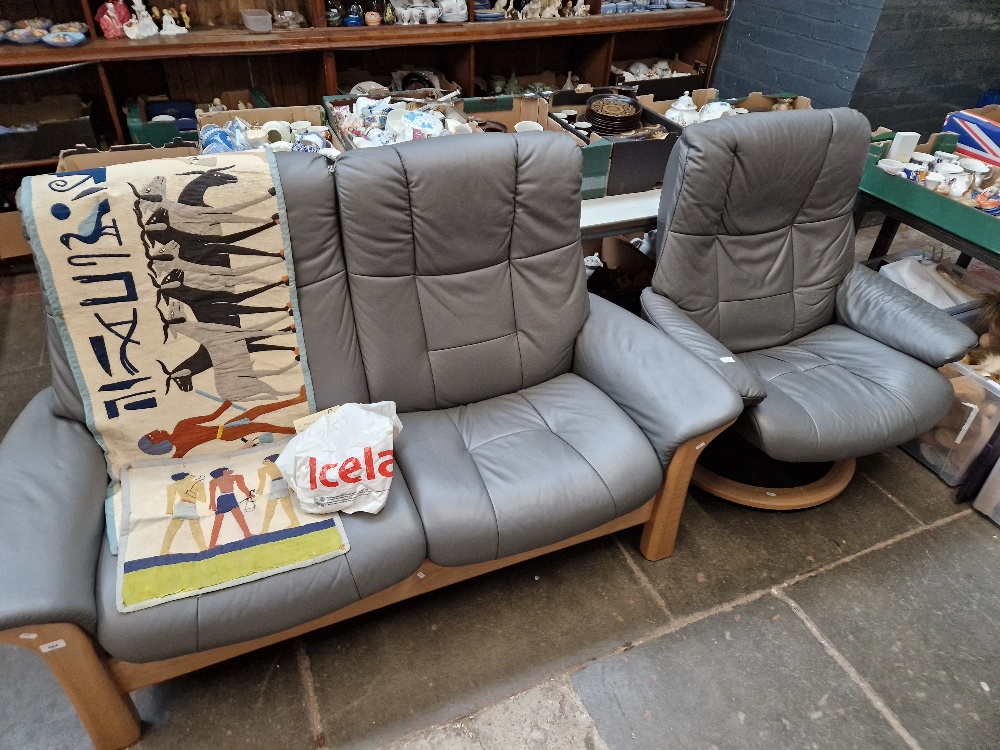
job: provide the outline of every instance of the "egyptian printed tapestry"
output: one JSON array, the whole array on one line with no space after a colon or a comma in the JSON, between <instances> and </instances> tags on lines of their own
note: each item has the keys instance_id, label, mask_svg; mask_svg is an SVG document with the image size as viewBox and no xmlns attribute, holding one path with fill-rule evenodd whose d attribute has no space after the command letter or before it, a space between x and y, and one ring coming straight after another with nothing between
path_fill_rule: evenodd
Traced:
<instances>
[{"instance_id":1,"label":"egyptian printed tapestry","mask_svg":"<svg viewBox=\"0 0 1000 750\"><path fill-rule=\"evenodd\" d=\"M253 154L155 160L35 177L26 182L22 197L25 219L45 290L83 398L89 426L105 450L113 480L109 501L109 537L124 536L120 482L124 470L133 472L133 485L145 487L134 475L150 463L229 454L236 448L272 447L294 433L292 421L310 413L311 390L299 323L292 265L278 182L267 162ZM229 475L203 477L192 471L188 479L213 485L224 499L210 504L183 500L164 505L164 489L130 493L131 514L148 526L156 515L162 528L151 534L163 540L181 520L192 532L176 542L220 567L219 547L238 542L245 550L245 523L229 523L237 504L251 496ZM144 544L129 551L127 560L173 554L172 545ZM258 564L231 577L259 576ZM339 538L324 554L343 548ZM210 532L225 515L218 534Z\"/></svg>"}]
</instances>

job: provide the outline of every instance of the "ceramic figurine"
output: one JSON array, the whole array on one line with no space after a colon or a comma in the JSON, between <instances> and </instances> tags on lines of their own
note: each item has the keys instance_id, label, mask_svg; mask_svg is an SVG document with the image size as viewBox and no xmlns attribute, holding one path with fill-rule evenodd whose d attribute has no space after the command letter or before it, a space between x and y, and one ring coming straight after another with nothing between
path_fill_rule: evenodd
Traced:
<instances>
[{"instance_id":1,"label":"ceramic figurine","mask_svg":"<svg viewBox=\"0 0 1000 750\"><path fill-rule=\"evenodd\" d=\"M559 0L545 0L541 14L541 18L554 18L558 17L559 5Z\"/></svg>"},{"instance_id":2,"label":"ceramic figurine","mask_svg":"<svg viewBox=\"0 0 1000 750\"><path fill-rule=\"evenodd\" d=\"M652 69L657 78L667 78L672 76L672 70L669 61L665 60L658 60L654 65Z\"/></svg>"},{"instance_id":3,"label":"ceramic figurine","mask_svg":"<svg viewBox=\"0 0 1000 750\"><path fill-rule=\"evenodd\" d=\"M155 23L159 24L161 21L161 14L159 8L156 6L151 6L150 13L152 18Z\"/></svg>"},{"instance_id":4,"label":"ceramic figurine","mask_svg":"<svg viewBox=\"0 0 1000 750\"><path fill-rule=\"evenodd\" d=\"M179 13L181 22L185 29L190 30L190 18L187 11L187 7L186 3L182 3L179 7Z\"/></svg>"},{"instance_id":5,"label":"ceramic figurine","mask_svg":"<svg viewBox=\"0 0 1000 750\"><path fill-rule=\"evenodd\" d=\"M138 14L138 29L142 36L141 38L147 38L157 35L159 31L149 12L144 9Z\"/></svg>"},{"instance_id":6,"label":"ceramic figurine","mask_svg":"<svg viewBox=\"0 0 1000 750\"><path fill-rule=\"evenodd\" d=\"M134 14L129 21L122 27L124 33L127 38L135 40L142 39L143 37L139 28L139 23Z\"/></svg>"},{"instance_id":7,"label":"ceramic figurine","mask_svg":"<svg viewBox=\"0 0 1000 750\"><path fill-rule=\"evenodd\" d=\"M125 36L124 25L119 18L113 3L109 1L100 8L95 16L95 20L100 26L105 37L109 39L117 39ZM128 20L132 20L130 14Z\"/></svg>"},{"instance_id":8,"label":"ceramic figurine","mask_svg":"<svg viewBox=\"0 0 1000 750\"><path fill-rule=\"evenodd\" d=\"M582 17L589 16L590 12L590 5L584 3L584 0L577 0L574 10L573 15L577 17Z\"/></svg>"},{"instance_id":9,"label":"ceramic figurine","mask_svg":"<svg viewBox=\"0 0 1000 750\"><path fill-rule=\"evenodd\" d=\"M160 34L165 36L176 35L187 33L187 29L181 26L178 26L172 14L165 13L163 17L163 22Z\"/></svg>"},{"instance_id":10,"label":"ceramic figurine","mask_svg":"<svg viewBox=\"0 0 1000 750\"><path fill-rule=\"evenodd\" d=\"M794 98L788 97L777 98L777 100L770 110L774 111L788 111L793 109L793 104Z\"/></svg>"},{"instance_id":11,"label":"ceramic figurine","mask_svg":"<svg viewBox=\"0 0 1000 750\"><path fill-rule=\"evenodd\" d=\"M227 111L228 108L223 104L219 98L214 98L212 104L209 108L209 112L212 113Z\"/></svg>"},{"instance_id":12,"label":"ceramic figurine","mask_svg":"<svg viewBox=\"0 0 1000 750\"><path fill-rule=\"evenodd\" d=\"M542 5L541 0L530 0L523 8L521 12L521 19L537 19L541 17Z\"/></svg>"},{"instance_id":13,"label":"ceramic figurine","mask_svg":"<svg viewBox=\"0 0 1000 750\"><path fill-rule=\"evenodd\" d=\"M506 82L506 79L501 75L495 75L490 77L490 89L493 95L499 95L503 93Z\"/></svg>"},{"instance_id":14,"label":"ceramic figurine","mask_svg":"<svg viewBox=\"0 0 1000 750\"><path fill-rule=\"evenodd\" d=\"M572 0L566 0L566 1L560 11L560 15L563 17L571 17L574 13Z\"/></svg>"}]
</instances>

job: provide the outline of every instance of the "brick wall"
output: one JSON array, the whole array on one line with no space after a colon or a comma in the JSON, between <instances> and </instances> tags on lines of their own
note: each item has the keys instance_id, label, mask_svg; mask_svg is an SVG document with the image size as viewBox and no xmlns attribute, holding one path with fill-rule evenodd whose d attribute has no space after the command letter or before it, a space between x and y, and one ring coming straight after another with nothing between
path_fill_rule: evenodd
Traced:
<instances>
[{"instance_id":1,"label":"brick wall","mask_svg":"<svg viewBox=\"0 0 1000 750\"><path fill-rule=\"evenodd\" d=\"M881 125L898 130L911 130L926 134L938 131L948 112L975 105L983 89L1000 87L1000 3L995 0L884 0L884 7L849 104L865 113L874 127Z\"/></svg>"},{"instance_id":2,"label":"brick wall","mask_svg":"<svg viewBox=\"0 0 1000 750\"><path fill-rule=\"evenodd\" d=\"M848 106L862 70L884 3L896 0L735 0L735 6L729 22L715 73L714 84L724 97L739 96L752 91L774 92L788 91L811 97L814 107Z\"/></svg>"}]
</instances>

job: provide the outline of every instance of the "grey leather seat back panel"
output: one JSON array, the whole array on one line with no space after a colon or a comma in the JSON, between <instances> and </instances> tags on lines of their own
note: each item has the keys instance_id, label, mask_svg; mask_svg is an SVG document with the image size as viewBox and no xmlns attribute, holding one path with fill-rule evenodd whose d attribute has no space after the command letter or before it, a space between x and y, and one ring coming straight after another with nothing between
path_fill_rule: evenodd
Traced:
<instances>
[{"instance_id":1,"label":"grey leather seat back panel","mask_svg":"<svg viewBox=\"0 0 1000 750\"><path fill-rule=\"evenodd\" d=\"M342 247L336 191L327 160L319 155L284 153L275 156L284 198L290 242L292 246L299 306L308 361L317 407L321 409L345 402L368 402L369 398L353 316Z\"/></svg>"},{"instance_id":2,"label":"grey leather seat back panel","mask_svg":"<svg viewBox=\"0 0 1000 750\"><path fill-rule=\"evenodd\" d=\"M851 109L749 114L688 127L668 161L660 203L657 268L652 283L654 291L669 298L715 338L735 352L781 345L830 323L834 318L836 289L853 264L854 240L852 208L868 150L870 127L863 116Z\"/></svg>"},{"instance_id":3,"label":"grey leather seat back panel","mask_svg":"<svg viewBox=\"0 0 1000 750\"><path fill-rule=\"evenodd\" d=\"M394 400L401 412L451 407L489 398L543 382L570 369L574 341L587 315L588 303L580 254L579 203L581 155L571 140L558 134L533 133L520 135L485 135L473 140L454 138L350 152L337 160L336 179L350 292L371 400ZM375 195L370 188L374 183L384 187Z\"/></svg>"}]
</instances>

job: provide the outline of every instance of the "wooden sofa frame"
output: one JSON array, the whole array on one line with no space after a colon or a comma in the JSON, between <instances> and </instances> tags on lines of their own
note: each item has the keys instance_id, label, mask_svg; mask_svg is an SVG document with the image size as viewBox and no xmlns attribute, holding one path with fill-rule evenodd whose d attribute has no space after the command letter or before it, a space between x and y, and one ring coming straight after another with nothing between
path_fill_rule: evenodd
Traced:
<instances>
[{"instance_id":1,"label":"wooden sofa frame","mask_svg":"<svg viewBox=\"0 0 1000 750\"><path fill-rule=\"evenodd\" d=\"M271 635L236 644L149 663L131 663L111 658L81 627L67 622L0 630L0 644L16 645L39 653L71 701L96 750L122 750L138 741L141 734L140 717L128 693L389 605L455 583L637 525L644 525L639 549L645 558L654 562L672 555L683 507L698 456L707 444L730 425L729 424L686 442L677 449L665 473L662 486L655 497L636 510L589 531L548 546L496 560L458 567L440 567L426 559L417 572L395 585L320 618Z\"/></svg>"}]
</instances>

